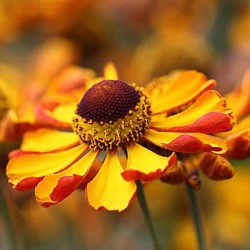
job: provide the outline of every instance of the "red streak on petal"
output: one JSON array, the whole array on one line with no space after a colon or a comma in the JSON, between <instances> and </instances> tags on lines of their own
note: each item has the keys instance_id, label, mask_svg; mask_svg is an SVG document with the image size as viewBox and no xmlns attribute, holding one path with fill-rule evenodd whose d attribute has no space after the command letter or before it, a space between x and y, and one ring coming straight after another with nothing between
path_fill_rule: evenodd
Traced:
<instances>
[{"instance_id":1,"label":"red streak on petal","mask_svg":"<svg viewBox=\"0 0 250 250\"><path fill-rule=\"evenodd\" d=\"M141 172L137 170L128 170L122 173L123 178L127 181L134 181L139 179L140 180L147 181L151 181L155 179L160 178L163 173L165 173L166 170L168 166L166 166L166 167L163 171L159 169L156 169L155 172L153 172L146 174Z\"/></svg>"},{"instance_id":2,"label":"red streak on petal","mask_svg":"<svg viewBox=\"0 0 250 250\"><path fill-rule=\"evenodd\" d=\"M157 169L153 172L146 174L137 170L133 170L133 169L126 170L122 173L122 177L127 181L134 181L140 179L138 180L147 181L151 181L159 178L167 171L168 167L169 167L176 162L176 156L177 155L173 154L170 159L168 164L162 171L161 169Z\"/></svg>"},{"instance_id":3,"label":"red streak on petal","mask_svg":"<svg viewBox=\"0 0 250 250\"><path fill-rule=\"evenodd\" d=\"M215 150L219 151L222 149L218 147L212 147L211 145L205 144L197 138L190 135L186 135L184 134L175 139L171 142L167 144L163 144L162 146L172 151L179 152L188 153L207 152L212 151L210 150L217 151Z\"/></svg>"},{"instance_id":4,"label":"red streak on petal","mask_svg":"<svg viewBox=\"0 0 250 250\"><path fill-rule=\"evenodd\" d=\"M10 159L16 157L18 157L23 155L32 154L42 154L38 152L25 151L17 149L18 150L14 150L10 152L8 156Z\"/></svg>"},{"instance_id":5,"label":"red streak on petal","mask_svg":"<svg viewBox=\"0 0 250 250\"><path fill-rule=\"evenodd\" d=\"M164 129L164 127L162 128L154 127L155 129L159 131L172 132L176 132L203 133L210 134L228 131L232 129L233 128L233 124L232 119L230 116L223 113L215 112L210 112L197 120L193 123L185 126L178 126Z\"/></svg>"},{"instance_id":6,"label":"red streak on petal","mask_svg":"<svg viewBox=\"0 0 250 250\"><path fill-rule=\"evenodd\" d=\"M57 186L54 189L50 196L50 198L54 201L59 202L64 199L68 196L79 186L82 181L84 177L76 175L72 175L74 176L65 176L59 179Z\"/></svg>"},{"instance_id":7,"label":"red streak on petal","mask_svg":"<svg viewBox=\"0 0 250 250\"><path fill-rule=\"evenodd\" d=\"M20 181L15 187L15 189L19 190L20 191L26 191L35 187L44 177L30 177L26 178Z\"/></svg>"},{"instance_id":8,"label":"red streak on petal","mask_svg":"<svg viewBox=\"0 0 250 250\"><path fill-rule=\"evenodd\" d=\"M215 112L211 112L198 119L197 121L190 125L186 126L178 131L178 127L176 131L177 132L187 131L190 132L198 132L203 133L210 134L228 131L232 129L233 125L229 116L223 113Z\"/></svg>"},{"instance_id":9,"label":"red streak on petal","mask_svg":"<svg viewBox=\"0 0 250 250\"><path fill-rule=\"evenodd\" d=\"M54 203L47 202L45 203L44 203L39 204L43 207L47 208L54 204Z\"/></svg>"}]
</instances>

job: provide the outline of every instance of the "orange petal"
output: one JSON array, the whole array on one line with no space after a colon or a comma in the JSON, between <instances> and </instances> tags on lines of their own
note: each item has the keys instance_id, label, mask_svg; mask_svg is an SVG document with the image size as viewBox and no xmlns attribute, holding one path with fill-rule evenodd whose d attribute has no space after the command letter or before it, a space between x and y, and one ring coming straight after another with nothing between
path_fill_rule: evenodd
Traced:
<instances>
[{"instance_id":1,"label":"orange petal","mask_svg":"<svg viewBox=\"0 0 250 250\"><path fill-rule=\"evenodd\" d=\"M57 173L65 169L84 153L84 151L88 149L88 146L80 145L73 148L60 152L44 154L28 154L22 155L18 157L12 158L9 162L7 166L7 175L9 179L9 182L13 184L16 189L21 190L27 190L36 186L39 181L45 176L50 174Z\"/></svg>"},{"instance_id":2,"label":"orange petal","mask_svg":"<svg viewBox=\"0 0 250 250\"><path fill-rule=\"evenodd\" d=\"M227 131L232 129L234 121L232 115L231 117L232 110L226 108L226 104L225 99L220 96L218 92L214 91L208 91L198 98L196 102L184 111L166 118L162 118L158 121L154 120L151 127L157 130L161 131L184 132L194 132L211 134L216 133Z\"/></svg>"},{"instance_id":3,"label":"orange petal","mask_svg":"<svg viewBox=\"0 0 250 250\"><path fill-rule=\"evenodd\" d=\"M120 211L124 210L128 206L134 195L136 191L136 184L133 182L128 182L123 179L121 174L123 170L116 153L108 153L108 154L100 170L93 180L88 184L86 189L87 197L89 202L94 208L99 210L104 208L108 210L116 210Z\"/></svg>"},{"instance_id":4,"label":"orange petal","mask_svg":"<svg viewBox=\"0 0 250 250\"><path fill-rule=\"evenodd\" d=\"M85 89L86 87L86 82L91 79L95 78L95 72L89 68L85 68L79 67L75 65L69 65L66 67L56 75L52 81L52 82L49 87L50 87L50 90L61 93L66 93L70 96L71 92L77 89L81 91L81 89Z\"/></svg>"},{"instance_id":5,"label":"orange petal","mask_svg":"<svg viewBox=\"0 0 250 250\"><path fill-rule=\"evenodd\" d=\"M206 152L212 152L220 154L225 153L226 149L226 143L221 139L217 137L204 134L200 133L182 133L164 132L160 132L150 129L144 136L147 140L154 144L172 151L177 152L189 153Z\"/></svg>"},{"instance_id":6,"label":"orange petal","mask_svg":"<svg viewBox=\"0 0 250 250\"><path fill-rule=\"evenodd\" d=\"M168 167L172 165L176 160L175 154L173 153L168 157L161 156L143 147L138 144L133 144L135 145L127 147L128 158L126 170L122 174L123 178L127 181L134 181L138 179L145 181L151 181L155 179L159 178L167 171Z\"/></svg>"},{"instance_id":7,"label":"orange petal","mask_svg":"<svg viewBox=\"0 0 250 250\"><path fill-rule=\"evenodd\" d=\"M99 152L97 151L90 151L79 160L68 168L58 173L45 176L43 180L41 180L35 189L35 194L38 202L42 205L47 207L51 205L55 204L61 201L71 194L81 183L85 177L91 167Z\"/></svg>"},{"instance_id":8,"label":"orange petal","mask_svg":"<svg viewBox=\"0 0 250 250\"><path fill-rule=\"evenodd\" d=\"M166 82L166 86L163 86L162 90L157 96L152 92L153 100L151 99L152 104L151 108L152 108L153 113L160 113L166 111L170 111L185 105L189 103L206 90L210 89L216 84L214 80L207 80L204 74L198 72L193 70L188 70L180 73L178 77L170 78L170 82ZM157 91L157 84L154 90Z\"/></svg>"},{"instance_id":9,"label":"orange petal","mask_svg":"<svg viewBox=\"0 0 250 250\"><path fill-rule=\"evenodd\" d=\"M38 152L42 153L52 151L60 150L71 147L79 143L79 138L75 133L71 132L66 132L57 130L42 128L44 129L33 130L35 131L29 131L25 133L21 147L21 150L25 151Z\"/></svg>"}]
</instances>

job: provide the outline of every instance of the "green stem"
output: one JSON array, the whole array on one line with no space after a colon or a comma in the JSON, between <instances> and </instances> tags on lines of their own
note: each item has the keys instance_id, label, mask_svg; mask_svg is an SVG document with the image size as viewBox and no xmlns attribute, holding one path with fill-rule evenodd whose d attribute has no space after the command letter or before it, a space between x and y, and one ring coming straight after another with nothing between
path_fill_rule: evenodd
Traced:
<instances>
[{"instance_id":1,"label":"green stem","mask_svg":"<svg viewBox=\"0 0 250 250\"><path fill-rule=\"evenodd\" d=\"M193 189L193 188L186 184L188 197L189 198L190 208L194 225L196 232L197 241L199 249L200 250L206 250L206 248L204 232L203 226L201 213L200 208L199 200L197 195L197 191Z\"/></svg>"},{"instance_id":2,"label":"green stem","mask_svg":"<svg viewBox=\"0 0 250 250\"><path fill-rule=\"evenodd\" d=\"M14 235L15 235L13 226L6 199L6 195L4 191L5 182L1 176L0 181L1 182L0 187L0 215L2 218L4 224L5 236L8 247L7 249L11 250L15 250L17 249L16 242ZM0 175L2 175L2 173L0 173Z\"/></svg>"},{"instance_id":3,"label":"green stem","mask_svg":"<svg viewBox=\"0 0 250 250\"><path fill-rule=\"evenodd\" d=\"M141 181L139 180L136 181L137 187L137 196L141 209L143 213L144 218L149 230L151 236L154 244L155 250L159 250L161 249L160 244L156 236L156 234L153 225L151 217L149 211L147 203L145 197Z\"/></svg>"}]
</instances>

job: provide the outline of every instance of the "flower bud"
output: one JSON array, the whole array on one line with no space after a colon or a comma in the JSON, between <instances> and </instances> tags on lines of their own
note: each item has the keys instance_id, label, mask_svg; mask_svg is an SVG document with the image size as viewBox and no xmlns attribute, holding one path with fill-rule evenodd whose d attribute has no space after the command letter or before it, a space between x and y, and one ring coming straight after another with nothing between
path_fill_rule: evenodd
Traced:
<instances>
[{"instance_id":1,"label":"flower bud","mask_svg":"<svg viewBox=\"0 0 250 250\"><path fill-rule=\"evenodd\" d=\"M210 153L203 153L201 157L201 160L199 164L200 166L200 168L207 177L214 180L223 180L232 178L234 174L234 170L230 163L223 157L219 155L217 155Z\"/></svg>"},{"instance_id":2,"label":"flower bud","mask_svg":"<svg viewBox=\"0 0 250 250\"><path fill-rule=\"evenodd\" d=\"M181 161L177 161L173 166L169 167L165 174L160 178L162 182L165 182L169 184L179 184L183 182L185 177L185 171L184 173L183 163Z\"/></svg>"}]
</instances>

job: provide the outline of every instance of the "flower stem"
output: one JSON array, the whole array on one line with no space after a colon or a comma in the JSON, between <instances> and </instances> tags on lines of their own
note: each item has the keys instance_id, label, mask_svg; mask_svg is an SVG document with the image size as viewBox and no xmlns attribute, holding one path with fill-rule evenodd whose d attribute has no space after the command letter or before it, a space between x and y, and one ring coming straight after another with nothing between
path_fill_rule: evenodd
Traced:
<instances>
[{"instance_id":1,"label":"flower stem","mask_svg":"<svg viewBox=\"0 0 250 250\"><path fill-rule=\"evenodd\" d=\"M137 189L137 196L141 209L143 213L144 218L147 225L152 238L154 244L155 250L159 250L161 249L160 244L156 236L156 234L153 225L151 217L149 211L148 207L144 193L141 181L139 180L136 181Z\"/></svg>"},{"instance_id":2,"label":"flower stem","mask_svg":"<svg viewBox=\"0 0 250 250\"><path fill-rule=\"evenodd\" d=\"M197 241L199 250L206 250L206 248L204 232L201 215L198 197L197 195L197 191L193 189L193 188L186 184L187 192L189 200L191 213L196 232Z\"/></svg>"},{"instance_id":3,"label":"flower stem","mask_svg":"<svg viewBox=\"0 0 250 250\"><path fill-rule=\"evenodd\" d=\"M6 199L6 195L4 191L4 185L5 183L2 177L2 175L0 178L1 185L0 183L0 215L2 218L4 225L5 234L6 242L8 245L8 249L11 250L15 250L17 249L16 242L14 236L14 230L10 215ZM0 174L1 176L2 174L1 172Z\"/></svg>"}]
</instances>

